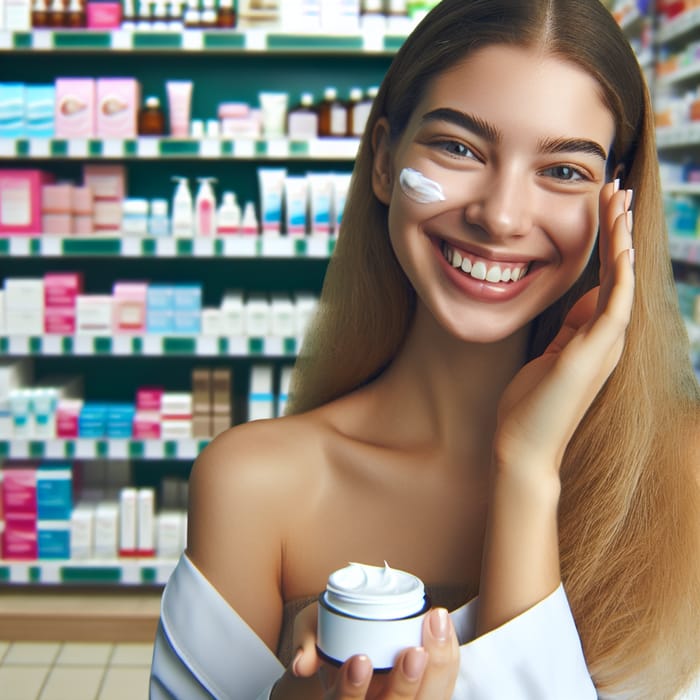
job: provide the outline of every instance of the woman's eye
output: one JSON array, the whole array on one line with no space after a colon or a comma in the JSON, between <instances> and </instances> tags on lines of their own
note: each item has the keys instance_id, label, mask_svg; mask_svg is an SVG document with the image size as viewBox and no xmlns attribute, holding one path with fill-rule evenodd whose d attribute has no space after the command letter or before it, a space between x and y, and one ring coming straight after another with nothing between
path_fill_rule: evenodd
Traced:
<instances>
[{"instance_id":1,"label":"woman's eye","mask_svg":"<svg viewBox=\"0 0 700 700\"><path fill-rule=\"evenodd\" d=\"M474 151L464 144L458 141L444 140L445 141L440 141L435 144L437 147L451 155L464 158L478 159L478 157Z\"/></svg>"},{"instance_id":2,"label":"woman's eye","mask_svg":"<svg viewBox=\"0 0 700 700\"><path fill-rule=\"evenodd\" d=\"M543 174L556 179L564 181L582 181L588 179L580 170L571 166L563 165L548 168L542 171Z\"/></svg>"}]
</instances>

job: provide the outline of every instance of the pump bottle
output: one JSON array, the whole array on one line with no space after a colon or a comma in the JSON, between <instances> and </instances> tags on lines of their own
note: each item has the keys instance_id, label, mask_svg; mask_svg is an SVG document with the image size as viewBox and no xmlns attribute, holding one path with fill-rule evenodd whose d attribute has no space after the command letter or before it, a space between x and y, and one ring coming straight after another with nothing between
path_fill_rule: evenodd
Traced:
<instances>
[{"instance_id":1,"label":"pump bottle","mask_svg":"<svg viewBox=\"0 0 700 700\"><path fill-rule=\"evenodd\" d=\"M192 196L189 187L188 180L186 177L176 176L172 179L178 183L173 200L172 211L172 231L174 237L192 237L194 232L194 221Z\"/></svg>"},{"instance_id":2,"label":"pump bottle","mask_svg":"<svg viewBox=\"0 0 700 700\"><path fill-rule=\"evenodd\" d=\"M195 227L197 236L206 237L214 236L216 232L216 198L211 183L216 181L214 177L201 177L197 179L200 183L195 201Z\"/></svg>"}]
</instances>

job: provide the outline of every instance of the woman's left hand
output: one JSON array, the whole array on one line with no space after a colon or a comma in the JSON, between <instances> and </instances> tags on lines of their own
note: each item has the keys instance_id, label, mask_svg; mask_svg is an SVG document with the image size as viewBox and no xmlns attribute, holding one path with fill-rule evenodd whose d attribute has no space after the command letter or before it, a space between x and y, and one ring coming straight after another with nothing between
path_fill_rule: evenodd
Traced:
<instances>
[{"instance_id":1,"label":"woman's left hand","mask_svg":"<svg viewBox=\"0 0 700 700\"><path fill-rule=\"evenodd\" d=\"M634 284L631 213L628 209L632 195L631 191L618 190L616 183L608 183L602 188L600 196L600 285L583 296L569 312L561 329L542 355L525 365L508 386L499 404L497 433L494 443L496 466L509 468L515 465L551 466L558 471L566 447L579 423L620 359L632 310Z\"/></svg>"}]
</instances>

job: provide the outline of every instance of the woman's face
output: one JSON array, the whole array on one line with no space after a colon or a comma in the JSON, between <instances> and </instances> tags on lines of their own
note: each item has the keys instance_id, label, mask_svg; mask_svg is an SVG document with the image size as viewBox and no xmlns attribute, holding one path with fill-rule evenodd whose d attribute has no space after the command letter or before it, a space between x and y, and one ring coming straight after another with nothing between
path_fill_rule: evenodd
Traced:
<instances>
[{"instance_id":1,"label":"woman's face","mask_svg":"<svg viewBox=\"0 0 700 700\"><path fill-rule=\"evenodd\" d=\"M614 136L614 119L602 101L596 80L573 64L532 50L500 45L483 48L433 80L397 144L390 146L381 122L376 133L374 191L389 208L389 229L392 246L420 301L451 334L471 342L495 342L519 330L567 291L584 270L595 242L598 225L598 195L605 181L607 155ZM405 167L417 171L440 187L445 200L422 203L399 180Z\"/></svg>"}]
</instances>

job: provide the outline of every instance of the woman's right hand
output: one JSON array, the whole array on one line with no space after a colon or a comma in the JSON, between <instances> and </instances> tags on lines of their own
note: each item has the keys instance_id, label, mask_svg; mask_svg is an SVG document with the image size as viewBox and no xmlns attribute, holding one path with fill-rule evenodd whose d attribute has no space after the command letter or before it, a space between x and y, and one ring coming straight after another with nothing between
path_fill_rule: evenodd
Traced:
<instances>
[{"instance_id":1,"label":"woman's right hand","mask_svg":"<svg viewBox=\"0 0 700 700\"><path fill-rule=\"evenodd\" d=\"M308 679L318 674L323 688L322 700L449 700L452 696L459 667L459 646L454 628L446 610L441 608L433 609L426 617L423 629L423 646L404 649L397 657L392 671L387 674L373 674L371 663L368 657L361 655L353 656L338 669L322 662L316 650L317 605L312 605L302 611L295 621L294 636L294 647L297 651L292 664L273 695L273 700L285 700L294 698L295 679L303 684L303 679Z\"/></svg>"}]
</instances>

